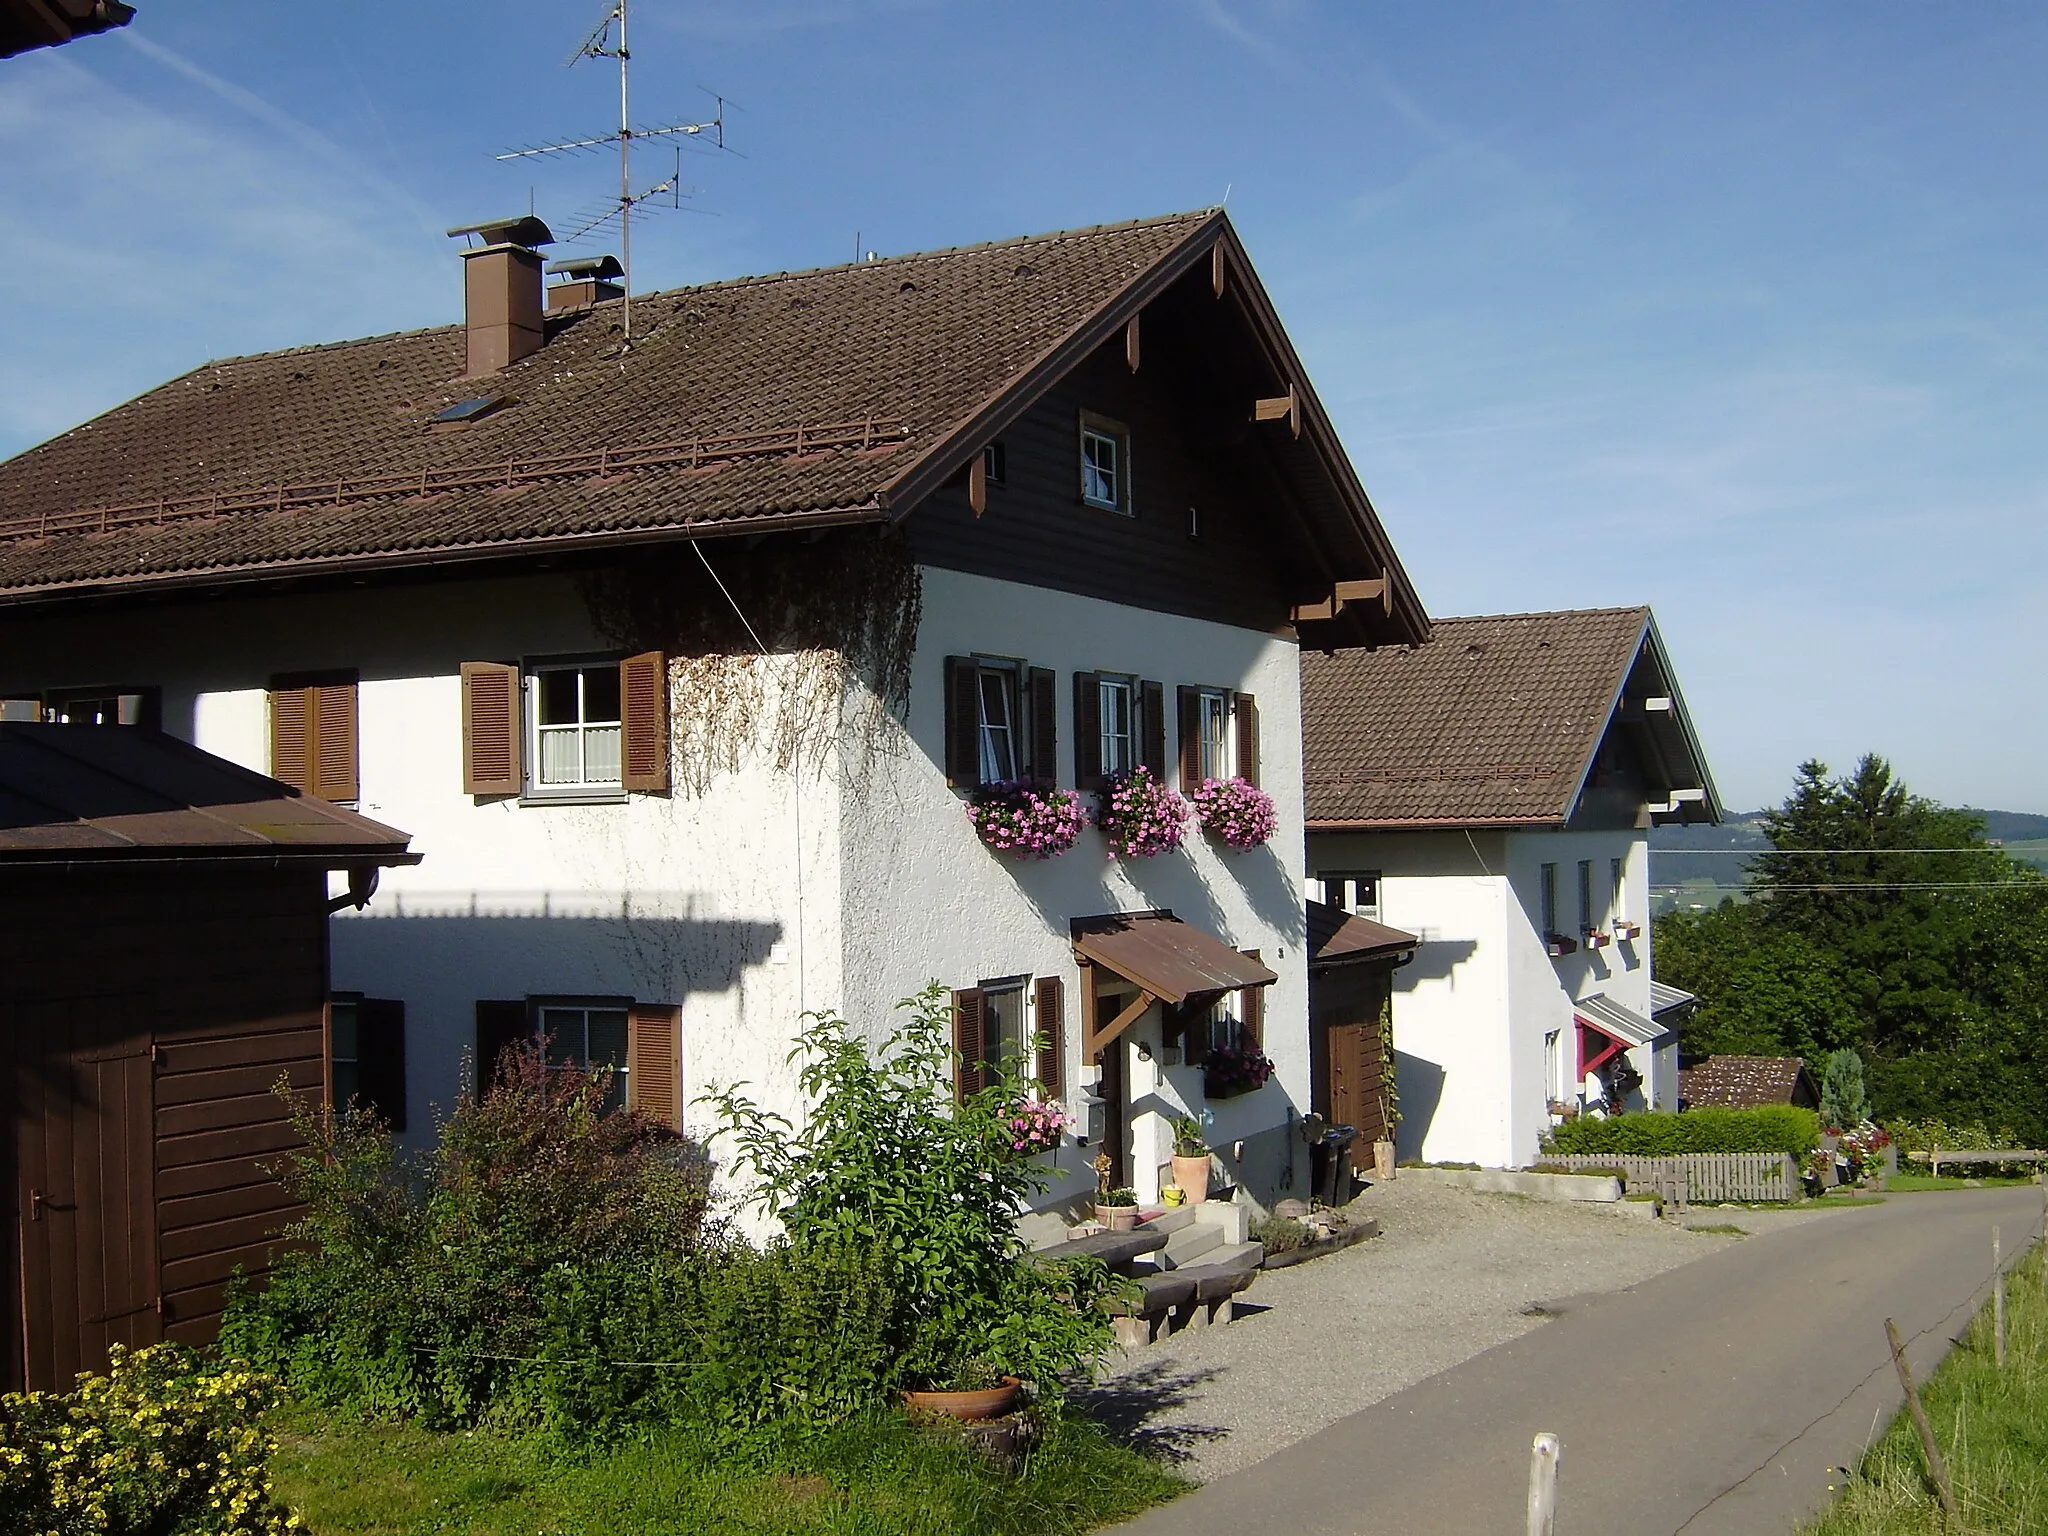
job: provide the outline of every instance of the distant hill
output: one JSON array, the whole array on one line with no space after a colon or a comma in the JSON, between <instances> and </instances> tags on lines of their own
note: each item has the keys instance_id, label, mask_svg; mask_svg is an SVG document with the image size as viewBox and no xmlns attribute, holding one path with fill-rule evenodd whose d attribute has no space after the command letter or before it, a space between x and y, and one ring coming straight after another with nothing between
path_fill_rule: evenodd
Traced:
<instances>
[{"instance_id":1,"label":"distant hill","mask_svg":"<svg viewBox=\"0 0 2048 1536\"><path fill-rule=\"evenodd\" d=\"M1760 828L1764 810L1730 814L1722 825L1671 826L1654 828L1650 836L1658 912L1677 906L1711 905L1741 890L1749 860L1733 855L1766 851L1769 845ZM2048 815L1967 808L1984 821L1987 836L2017 858L2048 872Z\"/></svg>"}]
</instances>

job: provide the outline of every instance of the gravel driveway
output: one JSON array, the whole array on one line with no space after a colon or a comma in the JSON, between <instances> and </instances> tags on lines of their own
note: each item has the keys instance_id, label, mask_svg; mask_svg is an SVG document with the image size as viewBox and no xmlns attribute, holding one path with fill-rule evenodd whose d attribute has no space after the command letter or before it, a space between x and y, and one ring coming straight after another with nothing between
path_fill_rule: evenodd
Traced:
<instances>
[{"instance_id":1,"label":"gravel driveway","mask_svg":"<svg viewBox=\"0 0 2048 1536\"><path fill-rule=\"evenodd\" d=\"M1185 1331L1162 1343L1126 1353L1088 1400L1095 1415L1203 1482L1247 1466L1325 1425L1542 1324L1541 1303L1622 1289L1742 1238L1680 1229L1619 1207L1491 1195L1399 1178L1367 1190L1350 1209L1381 1221L1382 1236L1319 1260L1262 1275L1241 1299L1238 1319L1227 1326ZM1799 1216L1700 1210L1695 1220L1762 1227Z\"/></svg>"}]
</instances>

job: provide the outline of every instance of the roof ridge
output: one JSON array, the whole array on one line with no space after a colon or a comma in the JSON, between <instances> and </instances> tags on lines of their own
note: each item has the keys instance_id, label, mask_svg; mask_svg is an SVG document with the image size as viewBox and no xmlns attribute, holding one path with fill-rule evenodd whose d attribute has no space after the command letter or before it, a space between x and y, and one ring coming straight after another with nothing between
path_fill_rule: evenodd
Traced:
<instances>
[{"instance_id":1,"label":"roof ridge","mask_svg":"<svg viewBox=\"0 0 2048 1536\"><path fill-rule=\"evenodd\" d=\"M1433 627L1488 622L1527 621L1563 618L1585 618L1601 616L1651 613L1654 605L1643 603L1592 608L1544 610L1526 612L1447 616L1432 616Z\"/></svg>"},{"instance_id":2,"label":"roof ridge","mask_svg":"<svg viewBox=\"0 0 2048 1536\"><path fill-rule=\"evenodd\" d=\"M638 301L672 299L689 294L731 290L846 272L881 269L924 261L1002 249L1118 234L1180 223L1194 224L1220 211L1220 206L908 252L877 258L721 278L632 295ZM290 357L460 330L464 324L458 321L209 359L166 382L173 383L210 368ZM614 298L586 308L597 309L624 301Z\"/></svg>"}]
</instances>

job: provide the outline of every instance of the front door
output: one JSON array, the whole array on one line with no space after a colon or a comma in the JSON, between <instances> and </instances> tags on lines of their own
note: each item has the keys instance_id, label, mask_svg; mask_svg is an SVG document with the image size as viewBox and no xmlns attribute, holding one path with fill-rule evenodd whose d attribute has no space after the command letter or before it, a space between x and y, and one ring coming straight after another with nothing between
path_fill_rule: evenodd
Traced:
<instances>
[{"instance_id":1,"label":"front door","mask_svg":"<svg viewBox=\"0 0 2048 1536\"><path fill-rule=\"evenodd\" d=\"M69 1389L79 1371L106 1369L109 1345L141 1346L161 1338L154 1171L154 1052L146 1012L133 996L18 1005L12 1014L15 1201L21 1307L19 1357L30 1388Z\"/></svg>"},{"instance_id":2,"label":"front door","mask_svg":"<svg viewBox=\"0 0 2048 1536\"><path fill-rule=\"evenodd\" d=\"M1113 1160L1108 1182L1111 1188L1127 1187L1132 1183L1127 1096L1127 1064L1128 1042L1120 1036L1107 1043L1100 1056L1102 1074L1097 1090L1104 1106L1104 1132L1102 1147ZM1130 1001L1127 993L1103 993L1093 997L1098 1029L1107 1027Z\"/></svg>"}]
</instances>

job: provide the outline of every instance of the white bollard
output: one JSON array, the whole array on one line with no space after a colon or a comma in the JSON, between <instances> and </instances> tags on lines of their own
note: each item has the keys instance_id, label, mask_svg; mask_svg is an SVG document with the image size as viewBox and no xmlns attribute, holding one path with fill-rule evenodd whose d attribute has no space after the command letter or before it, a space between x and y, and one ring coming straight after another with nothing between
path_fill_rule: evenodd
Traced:
<instances>
[{"instance_id":1,"label":"white bollard","mask_svg":"<svg viewBox=\"0 0 2048 1536\"><path fill-rule=\"evenodd\" d=\"M1531 1456L1527 1513L1527 1536L1554 1536L1559 1465L1561 1461L1561 1443L1557 1434L1543 1431L1534 1437Z\"/></svg>"}]
</instances>

